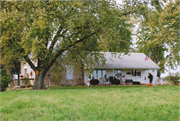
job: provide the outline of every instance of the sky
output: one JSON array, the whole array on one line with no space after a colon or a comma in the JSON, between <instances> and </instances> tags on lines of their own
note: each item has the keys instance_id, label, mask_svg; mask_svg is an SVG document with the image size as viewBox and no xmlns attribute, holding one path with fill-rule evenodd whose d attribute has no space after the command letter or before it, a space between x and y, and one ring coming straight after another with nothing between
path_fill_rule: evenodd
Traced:
<instances>
[{"instance_id":1,"label":"sky","mask_svg":"<svg viewBox=\"0 0 180 121\"><path fill-rule=\"evenodd\" d=\"M172 73L176 73L178 71L180 74L180 65L179 65L174 69L176 70L171 69L167 67L166 66L167 71L165 73L161 73L161 77L164 77L168 76L169 72ZM135 36L131 37L133 38L133 43L137 42L136 41L136 37ZM116 0L117 3L122 4L122 0ZM135 32L138 28L138 25L136 25L134 29ZM166 53L165 52L165 54L166 54Z\"/></svg>"}]
</instances>

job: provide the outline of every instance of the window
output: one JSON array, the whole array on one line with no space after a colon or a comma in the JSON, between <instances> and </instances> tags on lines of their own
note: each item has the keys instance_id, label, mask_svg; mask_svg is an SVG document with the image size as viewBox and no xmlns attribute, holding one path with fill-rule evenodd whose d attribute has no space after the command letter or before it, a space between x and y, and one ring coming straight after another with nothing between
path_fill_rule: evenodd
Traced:
<instances>
[{"instance_id":1,"label":"window","mask_svg":"<svg viewBox=\"0 0 180 121\"><path fill-rule=\"evenodd\" d=\"M136 76L136 70L134 68L132 71L132 76Z\"/></svg>"},{"instance_id":2,"label":"window","mask_svg":"<svg viewBox=\"0 0 180 121\"><path fill-rule=\"evenodd\" d=\"M115 77L116 75L118 79L121 75L121 70L115 70Z\"/></svg>"},{"instance_id":3,"label":"window","mask_svg":"<svg viewBox=\"0 0 180 121\"><path fill-rule=\"evenodd\" d=\"M24 68L24 77L28 76L27 75L27 68Z\"/></svg>"},{"instance_id":4,"label":"window","mask_svg":"<svg viewBox=\"0 0 180 121\"><path fill-rule=\"evenodd\" d=\"M105 79L106 77L106 70L94 70L93 73L93 78L96 79L101 79L99 78Z\"/></svg>"},{"instance_id":5,"label":"window","mask_svg":"<svg viewBox=\"0 0 180 121\"><path fill-rule=\"evenodd\" d=\"M32 78L33 74L33 70L34 69L30 68L30 78Z\"/></svg>"},{"instance_id":6,"label":"window","mask_svg":"<svg viewBox=\"0 0 180 121\"><path fill-rule=\"evenodd\" d=\"M73 66L68 65L66 68L66 79L69 80L73 80Z\"/></svg>"},{"instance_id":7,"label":"window","mask_svg":"<svg viewBox=\"0 0 180 121\"><path fill-rule=\"evenodd\" d=\"M136 71L136 75L137 77L141 77L141 71Z\"/></svg>"}]
</instances>

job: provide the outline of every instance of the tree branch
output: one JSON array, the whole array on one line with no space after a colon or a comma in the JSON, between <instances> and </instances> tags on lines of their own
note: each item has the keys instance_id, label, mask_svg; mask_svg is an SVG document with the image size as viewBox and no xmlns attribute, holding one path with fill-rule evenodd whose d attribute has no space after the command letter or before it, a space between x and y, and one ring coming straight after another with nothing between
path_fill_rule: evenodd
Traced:
<instances>
[{"instance_id":1,"label":"tree branch","mask_svg":"<svg viewBox=\"0 0 180 121\"><path fill-rule=\"evenodd\" d=\"M154 52L152 48L150 48L155 59L157 62L156 54L155 56Z\"/></svg>"},{"instance_id":2,"label":"tree branch","mask_svg":"<svg viewBox=\"0 0 180 121\"><path fill-rule=\"evenodd\" d=\"M59 36L60 31L61 33L62 27L61 25L58 29L58 30L54 38L53 39L49 49L49 52L52 53L54 46L57 41L57 39Z\"/></svg>"},{"instance_id":3,"label":"tree branch","mask_svg":"<svg viewBox=\"0 0 180 121\"><path fill-rule=\"evenodd\" d=\"M54 57L50 62L46 69L45 70L45 74L47 72L56 60L63 52L69 48L74 46L79 43L88 38L91 36L92 36L97 33L91 33L90 35L83 38L77 41L72 44L71 44L64 48L60 49Z\"/></svg>"},{"instance_id":4,"label":"tree branch","mask_svg":"<svg viewBox=\"0 0 180 121\"><path fill-rule=\"evenodd\" d=\"M26 61L35 72L36 68L32 62L27 55L25 56L23 56Z\"/></svg>"}]
</instances>

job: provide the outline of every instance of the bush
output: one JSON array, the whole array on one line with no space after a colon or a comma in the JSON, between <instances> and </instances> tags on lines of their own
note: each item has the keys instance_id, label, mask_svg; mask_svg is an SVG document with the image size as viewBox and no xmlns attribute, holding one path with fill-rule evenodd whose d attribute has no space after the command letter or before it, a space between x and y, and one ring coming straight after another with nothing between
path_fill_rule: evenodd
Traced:
<instances>
[{"instance_id":1,"label":"bush","mask_svg":"<svg viewBox=\"0 0 180 121\"><path fill-rule=\"evenodd\" d=\"M12 81L13 81L10 77L3 68L2 70L1 68L0 72L1 72L0 76L1 82L0 83L1 87L1 91L5 91L8 86L8 84Z\"/></svg>"},{"instance_id":2,"label":"bush","mask_svg":"<svg viewBox=\"0 0 180 121\"><path fill-rule=\"evenodd\" d=\"M171 73L169 73L169 74L166 78L170 81L172 81L172 84L176 84L175 85L179 83L180 76L178 72L176 72L176 73L173 77Z\"/></svg>"},{"instance_id":3,"label":"bush","mask_svg":"<svg viewBox=\"0 0 180 121\"><path fill-rule=\"evenodd\" d=\"M28 78L26 77L24 77L22 81L24 83L27 85L29 82Z\"/></svg>"},{"instance_id":4,"label":"bush","mask_svg":"<svg viewBox=\"0 0 180 121\"><path fill-rule=\"evenodd\" d=\"M98 85L99 84L99 80L97 79L92 79L91 81L90 79L90 84L93 85Z\"/></svg>"},{"instance_id":5,"label":"bush","mask_svg":"<svg viewBox=\"0 0 180 121\"><path fill-rule=\"evenodd\" d=\"M28 80L28 84L25 86L30 87L32 86L30 80Z\"/></svg>"}]
</instances>

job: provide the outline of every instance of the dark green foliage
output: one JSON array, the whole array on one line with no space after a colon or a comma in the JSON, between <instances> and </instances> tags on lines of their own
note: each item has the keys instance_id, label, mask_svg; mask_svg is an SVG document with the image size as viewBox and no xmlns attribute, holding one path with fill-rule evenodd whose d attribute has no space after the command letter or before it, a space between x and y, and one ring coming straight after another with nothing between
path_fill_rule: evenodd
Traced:
<instances>
[{"instance_id":1,"label":"dark green foliage","mask_svg":"<svg viewBox=\"0 0 180 121\"><path fill-rule=\"evenodd\" d=\"M90 79L90 84L93 85L98 85L99 84L99 80L97 79L92 79L91 81Z\"/></svg>"},{"instance_id":2,"label":"dark green foliage","mask_svg":"<svg viewBox=\"0 0 180 121\"><path fill-rule=\"evenodd\" d=\"M1 69L0 72L1 73L0 76L1 82L0 83L1 87L1 91L5 91L8 86L8 84L13 80L9 78L11 77L6 73L5 69Z\"/></svg>"}]
</instances>

